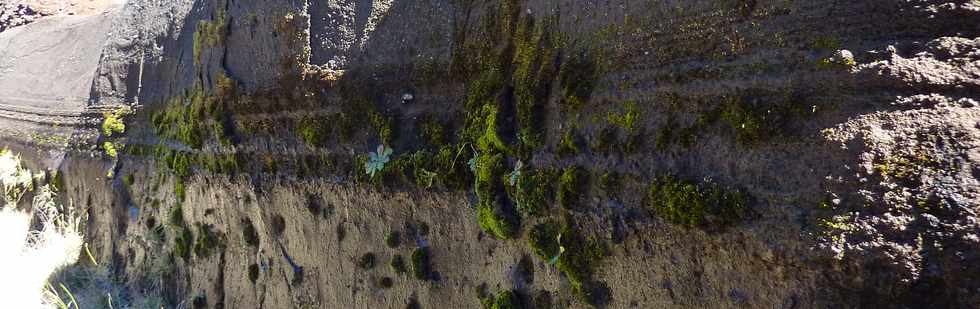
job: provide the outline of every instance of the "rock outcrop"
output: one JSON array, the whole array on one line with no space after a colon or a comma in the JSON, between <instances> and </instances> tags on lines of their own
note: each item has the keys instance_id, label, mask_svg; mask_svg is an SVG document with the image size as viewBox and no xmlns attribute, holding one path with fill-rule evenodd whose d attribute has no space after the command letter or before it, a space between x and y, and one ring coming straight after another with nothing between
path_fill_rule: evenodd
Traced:
<instances>
[{"instance_id":1,"label":"rock outcrop","mask_svg":"<svg viewBox=\"0 0 980 309\"><path fill-rule=\"evenodd\" d=\"M83 209L87 239L97 260L109 261L129 300L158 298L162 304L229 308L434 307L461 308L510 303L509 291L526 307L693 308L921 308L973 308L980 302L980 123L980 6L973 1L706 1L667 2L503 0L499 1L131 0L113 14L99 50L75 49L86 64L80 78L38 89L86 88L82 111L125 121L124 130L89 122L78 127L59 167L64 173L64 197ZM49 65L37 52L1 53L1 90L24 91L45 84L26 73ZM0 43L53 37L43 32L42 22L0 33ZM35 124L22 130L37 132L47 127Z\"/></svg>"}]
</instances>

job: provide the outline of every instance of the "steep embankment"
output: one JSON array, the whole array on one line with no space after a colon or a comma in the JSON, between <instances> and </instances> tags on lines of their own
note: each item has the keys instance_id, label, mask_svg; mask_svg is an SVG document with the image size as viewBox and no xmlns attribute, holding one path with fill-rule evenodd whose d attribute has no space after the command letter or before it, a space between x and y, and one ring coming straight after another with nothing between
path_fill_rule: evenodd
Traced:
<instances>
[{"instance_id":1,"label":"steep embankment","mask_svg":"<svg viewBox=\"0 0 980 309\"><path fill-rule=\"evenodd\" d=\"M478 307L483 303L508 303L511 290L528 306L644 308L689 307L974 307L980 304L979 276L980 130L980 5L966 1L873 2L781 1L594 2L590 1L175 1L171 3L132 0L115 19L92 84L90 106L133 104L136 111L98 140L100 160L76 148L63 165L67 195L87 210L87 237L99 259L110 261L130 290L162 296L167 303L214 307ZM368 165L380 169L376 175L365 174Z\"/></svg>"}]
</instances>

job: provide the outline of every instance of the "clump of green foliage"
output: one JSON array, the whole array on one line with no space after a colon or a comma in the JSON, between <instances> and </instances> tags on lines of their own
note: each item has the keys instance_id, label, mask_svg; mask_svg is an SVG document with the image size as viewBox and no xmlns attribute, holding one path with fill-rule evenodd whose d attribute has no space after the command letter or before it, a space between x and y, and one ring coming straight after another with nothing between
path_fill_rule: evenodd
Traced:
<instances>
[{"instance_id":1,"label":"clump of green foliage","mask_svg":"<svg viewBox=\"0 0 980 309\"><path fill-rule=\"evenodd\" d=\"M390 262L390 266L393 271L397 274L403 274L407 272L407 270L405 262L402 256L400 255L395 255Z\"/></svg>"},{"instance_id":2,"label":"clump of green foliage","mask_svg":"<svg viewBox=\"0 0 980 309\"><path fill-rule=\"evenodd\" d=\"M557 147L556 151L559 156L570 156L578 154L580 150L577 140L577 137L574 128L570 128L565 131Z\"/></svg>"},{"instance_id":3,"label":"clump of green foliage","mask_svg":"<svg viewBox=\"0 0 980 309\"><path fill-rule=\"evenodd\" d=\"M429 279L431 274L430 256L427 248L420 247L415 249L412 254L412 258L411 260L413 275L416 279L425 281Z\"/></svg>"},{"instance_id":4,"label":"clump of green foliage","mask_svg":"<svg viewBox=\"0 0 980 309\"><path fill-rule=\"evenodd\" d=\"M593 238L585 238L569 224L560 224L552 219L539 224L532 228L528 238L529 244L534 254L543 260L555 265L569 280L574 294L587 303L594 305L602 303L608 292L604 283L592 279L594 269L601 260L608 255L608 251L602 242Z\"/></svg>"},{"instance_id":5,"label":"clump of green foliage","mask_svg":"<svg viewBox=\"0 0 980 309\"><path fill-rule=\"evenodd\" d=\"M174 244L175 242L174 251L174 255L181 258L186 261L190 260L191 255L192 247L194 239L192 232L188 227L184 226L179 226L179 232L175 235Z\"/></svg>"},{"instance_id":6,"label":"clump of green foliage","mask_svg":"<svg viewBox=\"0 0 980 309\"><path fill-rule=\"evenodd\" d=\"M579 51L571 54L561 65L559 72L559 79L562 86L562 102L567 106L573 109L577 109L583 106L590 98L598 78L598 66L592 52L584 51Z\"/></svg>"},{"instance_id":7,"label":"clump of green foliage","mask_svg":"<svg viewBox=\"0 0 980 309\"><path fill-rule=\"evenodd\" d=\"M527 215L532 216L539 216L543 215L548 202L553 195L553 190L551 185L555 182L557 177L545 170L526 170L520 174L513 186L510 187L518 210Z\"/></svg>"},{"instance_id":8,"label":"clump of green foliage","mask_svg":"<svg viewBox=\"0 0 980 309\"><path fill-rule=\"evenodd\" d=\"M131 187L135 182L135 176L132 174L128 174L122 178L123 184L127 187Z\"/></svg>"},{"instance_id":9,"label":"clump of green foliage","mask_svg":"<svg viewBox=\"0 0 980 309\"><path fill-rule=\"evenodd\" d=\"M386 235L385 240L385 244L390 248L397 248L401 243L401 236L400 232L396 231L391 231Z\"/></svg>"},{"instance_id":10,"label":"clump of green foliage","mask_svg":"<svg viewBox=\"0 0 980 309\"><path fill-rule=\"evenodd\" d=\"M202 224L197 224L198 229L197 238L194 247L194 253L198 258L202 258L210 256L214 248L224 247L223 235L217 233L212 230L210 225Z\"/></svg>"},{"instance_id":11,"label":"clump of green foliage","mask_svg":"<svg viewBox=\"0 0 980 309\"><path fill-rule=\"evenodd\" d=\"M203 49L204 47L211 48L219 46L224 43L224 40L227 34L227 30L228 26L226 22L225 14L224 10L218 10L216 17L212 20L203 20L199 21L193 39L193 54L196 65L200 63Z\"/></svg>"},{"instance_id":12,"label":"clump of green foliage","mask_svg":"<svg viewBox=\"0 0 980 309\"><path fill-rule=\"evenodd\" d=\"M178 201L183 201L186 197L186 190L184 182L180 179L178 178L174 183L174 191Z\"/></svg>"},{"instance_id":13,"label":"clump of green foliage","mask_svg":"<svg viewBox=\"0 0 980 309\"><path fill-rule=\"evenodd\" d=\"M321 147L327 144L327 136L323 133L328 132L329 128L327 125L327 120L317 117L308 117L300 121L297 131L304 142L311 147Z\"/></svg>"},{"instance_id":14,"label":"clump of green foliage","mask_svg":"<svg viewBox=\"0 0 980 309\"><path fill-rule=\"evenodd\" d=\"M183 96L176 96L168 101L164 109L153 113L151 117L151 121L157 134L164 138L178 141L194 149L200 149L206 140L213 137L224 145L230 144L232 132L226 124L230 123L229 116L225 111L225 102L221 97L208 96L199 86L188 90Z\"/></svg>"},{"instance_id":15,"label":"clump of green foliage","mask_svg":"<svg viewBox=\"0 0 980 309\"><path fill-rule=\"evenodd\" d=\"M640 119L640 113L634 101L626 101L623 105L623 110L621 113L611 112L608 113L607 118L609 122L619 127L629 133L633 133L637 131Z\"/></svg>"},{"instance_id":16,"label":"clump of green foliage","mask_svg":"<svg viewBox=\"0 0 980 309\"><path fill-rule=\"evenodd\" d=\"M538 23L529 15L522 15L522 19L517 26L517 30L514 36L514 61L513 81L519 127L518 138L522 144L532 147L538 146L542 143L544 116L544 106L548 98L552 82L556 74L554 62L557 54L557 43L554 39L551 29L551 23L547 21Z\"/></svg>"},{"instance_id":17,"label":"clump of green foliage","mask_svg":"<svg viewBox=\"0 0 980 309\"><path fill-rule=\"evenodd\" d=\"M376 256L372 253L369 252L362 255L357 264L361 269L363 269L367 270L372 269L375 265Z\"/></svg>"},{"instance_id":18,"label":"clump of green foliage","mask_svg":"<svg viewBox=\"0 0 980 309\"><path fill-rule=\"evenodd\" d=\"M168 218L168 222L173 226L177 227L184 226L184 222L182 206L178 204L172 207L169 213Z\"/></svg>"},{"instance_id":19,"label":"clump of green foliage","mask_svg":"<svg viewBox=\"0 0 980 309\"><path fill-rule=\"evenodd\" d=\"M514 214L508 212L501 204L501 196L504 171L504 160L502 154L482 154L477 156L475 165L476 173L476 180L475 189L478 200L476 205L479 225L487 232L500 239L509 239L517 235L519 222Z\"/></svg>"},{"instance_id":20,"label":"clump of green foliage","mask_svg":"<svg viewBox=\"0 0 980 309\"><path fill-rule=\"evenodd\" d=\"M733 100L721 108L720 119L726 123L735 133L737 141L744 144L753 143L761 139L770 133L765 126L764 121L760 116L762 112L754 110L739 100Z\"/></svg>"},{"instance_id":21,"label":"clump of green foliage","mask_svg":"<svg viewBox=\"0 0 980 309\"><path fill-rule=\"evenodd\" d=\"M383 115L377 112L375 112L370 114L370 122L377 132L381 143L384 144L393 144L395 138L398 131L399 119L396 115Z\"/></svg>"},{"instance_id":22,"label":"clump of green foliage","mask_svg":"<svg viewBox=\"0 0 980 309\"><path fill-rule=\"evenodd\" d=\"M587 188L588 182L588 174L585 170L578 166L572 166L565 169L559 179L557 194L557 202L563 207L569 209L574 208L579 203Z\"/></svg>"},{"instance_id":23,"label":"clump of green foliage","mask_svg":"<svg viewBox=\"0 0 980 309\"><path fill-rule=\"evenodd\" d=\"M103 133L106 137L110 137L114 134L121 134L125 133L126 127L123 118L126 115L131 111L127 108L120 108L113 112L106 112L104 115L104 120L102 126Z\"/></svg>"},{"instance_id":24,"label":"clump of green foliage","mask_svg":"<svg viewBox=\"0 0 980 309\"><path fill-rule=\"evenodd\" d=\"M446 124L432 117L425 116L419 119L418 123L419 129L419 138L428 146L437 149L447 144L448 139L448 133Z\"/></svg>"},{"instance_id":25,"label":"clump of green foliage","mask_svg":"<svg viewBox=\"0 0 980 309\"><path fill-rule=\"evenodd\" d=\"M917 148L911 151L896 153L881 159L880 162L873 165L874 170L887 179L898 181L916 186L921 182L922 174L930 170L943 170L943 164L932 156L925 150L921 148Z\"/></svg>"},{"instance_id":26,"label":"clump of green foliage","mask_svg":"<svg viewBox=\"0 0 980 309\"><path fill-rule=\"evenodd\" d=\"M250 265L249 265L247 270L249 279L253 284L258 280L260 270L258 265L256 264L252 264Z\"/></svg>"},{"instance_id":27,"label":"clump of green foliage","mask_svg":"<svg viewBox=\"0 0 980 309\"><path fill-rule=\"evenodd\" d=\"M111 142L104 142L102 147L105 152L106 155L112 158L117 158L118 156L118 152L115 144Z\"/></svg>"},{"instance_id":28,"label":"clump of green foliage","mask_svg":"<svg viewBox=\"0 0 980 309\"><path fill-rule=\"evenodd\" d=\"M499 239L510 239L517 236L519 226L517 220L509 214L507 214L492 205L480 205L477 210L478 212L478 220L481 227L490 234Z\"/></svg>"},{"instance_id":29,"label":"clump of green foliage","mask_svg":"<svg viewBox=\"0 0 980 309\"><path fill-rule=\"evenodd\" d=\"M618 141L618 137L617 132L614 126L609 125L605 126L598 132L594 142L592 148L602 153L607 153L611 152L615 148Z\"/></svg>"},{"instance_id":30,"label":"clump of green foliage","mask_svg":"<svg viewBox=\"0 0 980 309\"><path fill-rule=\"evenodd\" d=\"M648 195L648 204L653 211L665 220L674 224L690 227L700 227L704 228L721 227L736 223L748 216L749 212L747 195L739 190L726 188L710 183L699 184L688 181L680 180L671 176L665 176L653 182L650 187Z\"/></svg>"},{"instance_id":31,"label":"clump of green foliage","mask_svg":"<svg viewBox=\"0 0 980 309\"><path fill-rule=\"evenodd\" d=\"M614 171L608 171L599 176L599 188L606 192L607 195L614 196L618 194L621 189L622 183L621 175Z\"/></svg>"},{"instance_id":32,"label":"clump of green foliage","mask_svg":"<svg viewBox=\"0 0 980 309\"><path fill-rule=\"evenodd\" d=\"M246 219L243 224L242 237L245 244L253 247L257 247L259 243L259 237L257 232L251 220Z\"/></svg>"},{"instance_id":33,"label":"clump of green foliage","mask_svg":"<svg viewBox=\"0 0 980 309\"><path fill-rule=\"evenodd\" d=\"M534 254L545 261L552 261L558 258L560 249L557 238L561 230L559 223L553 220L548 220L534 226L530 231L528 235L528 244Z\"/></svg>"},{"instance_id":34,"label":"clump of green foliage","mask_svg":"<svg viewBox=\"0 0 980 309\"><path fill-rule=\"evenodd\" d=\"M483 309L513 309L524 308L520 299L514 291L509 290L500 292L497 296L492 295L488 295L480 300Z\"/></svg>"},{"instance_id":35,"label":"clump of green foliage","mask_svg":"<svg viewBox=\"0 0 980 309\"><path fill-rule=\"evenodd\" d=\"M505 153L509 153L510 149L506 142L499 136L498 129L498 111L497 107L491 104L487 104L484 108L483 112L486 116L484 124L484 130L477 140L477 144L480 151L487 153L494 152Z\"/></svg>"}]
</instances>

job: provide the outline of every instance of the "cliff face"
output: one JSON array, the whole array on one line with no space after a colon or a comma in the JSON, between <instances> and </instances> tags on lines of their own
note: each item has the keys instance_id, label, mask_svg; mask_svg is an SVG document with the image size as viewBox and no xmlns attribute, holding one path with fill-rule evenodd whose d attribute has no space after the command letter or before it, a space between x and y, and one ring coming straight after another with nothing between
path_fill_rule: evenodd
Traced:
<instances>
[{"instance_id":1,"label":"cliff face","mask_svg":"<svg viewBox=\"0 0 980 309\"><path fill-rule=\"evenodd\" d=\"M127 284L129 298L160 297L165 304L231 308L448 307L504 306L512 290L525 306L640 308L697 307L822 308L829 307L980 307L980 207L980 5L972 1L431 1L130 1L110 15L112 25L94 72L86 112L124 121L123 131L82 121L72 131L72 143L52 143L6 133L7 139L54 149L65 178L64 198L85 210L86 236L95 257L111 264L115 280ZM18 129L52 133L41 124L24 125L23 110L3 109ZM13 29L0 34L0 45L11 40ZM381 169L373 176L364 172L372 165ZM126 105L134 112L111 113ZM0 64L15 54L0 53ZM42 34L26 30L18 38ZM386 158L380 144L394 150Z\"/></svg>"}]
</instances>

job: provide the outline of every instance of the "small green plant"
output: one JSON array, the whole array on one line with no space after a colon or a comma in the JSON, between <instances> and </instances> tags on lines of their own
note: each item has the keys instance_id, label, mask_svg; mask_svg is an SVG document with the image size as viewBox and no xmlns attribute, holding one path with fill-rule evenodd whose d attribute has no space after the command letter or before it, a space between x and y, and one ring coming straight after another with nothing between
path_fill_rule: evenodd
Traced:
<instances>
[{"instance_id":1,"label":"small green plant","mask_svg":"<svg viewBox=\"0 0 980 309\"><path fill-rule=\"evenodd\" d=\"M258 265L256 264L252 264L248 266L248 276L250 281L254 284L258 279L260 270Z\"/></svg>"},{"instance_id":2,"label":"small green plant","mask_svg":"<svg viewBox=\"0 0 980 309\"><path fill-rule=\"evenodd\" d=\"M504 291L495 296L493 295L488 295L484 298L480 299L481 304L483 309L513 309L524 308L519 298L514 291Z\"/></svg>"},{"instance_id":3,"label":"small green plant","mask_svg":"<svg viewBox=\"0 0 980 309\"><path fill-rule=\"evenodd\" d=\"M191 230L185 226L181 226L179 232L175 235L174 256L181 258L185 261L187 261L190 259L191 255L192 246L194 238Z\"/></svg>"},{"instance_id":4,"label":"small green plant","mask_svg":"<svg viewBox=\"0 0 980 309\"><path fill-rule=\"evenodd\" d=\"M522 172L522 170L524 166L522 161L518 160L509 176L509 182L510 186L516 186L521 176Z\"/></svg>"},{"instance_id":5,"label":"small green plant","mask_svg":"<svg viewBox=\"0 0 980 309\"><path fill-rule=\"evenodd\" d=\"M607 195L613 196L617 195L620 190L622 185L621 181L621 176L617 173L613 171L608 171L599 176L599 188L606 192Z\"/></svg>"},{"instance_id":6,"label":"small green plant","mask_svg":"<svg viewBox=\"0 0 980 309\"><path fill-rule=\"evenodd\" d=\"M104 115L104 120L102 126L103 133L106 137L110 137L115 133L121 134L125 133L126 126L122 118L129 113L129 108L120 108L113 112L106 112Z\"/></svg>"},{"instance_id":7,"label":"small green plant","mask_svg":"<svg viewBox=\"0 0 980 309\"><path fill-rule=\"evenodd\" d=\"M559 156L570 156L578 154L580 151L575 132L574 128L568 128L563 135L557 147L556 151Z\"/></svg>"},{"instance_id":8,"label":"small green plant","mask_svg":"<svg viewBox=\"0 0 980 309\"><path fill-rule=\"evenodd\" d=\"M570 209L576 206L584 195L587 188L588 180L588 175L581 167L573 166L564 170L559 180L557 195L557 200L560 205L565 208Z\"/></svg>"},{"instance_id":9,"label":"small green plant","mask_svg":"<svg viewBox=\"0 0 980 309\"><path fill-rule=\"evenodd\" d=\"M114 143L108 141L103 143L103 149L105 152L105 154L112 158L117 158L118 156L118 152L116 147Z\"/></svg>"},{"instance_id":10,"label":"small green plant","mask_svg":"<svg viewBox=\"0 0 980 309\"><path fill-rule=\"evenodd\" d=\"M320 147L326 144L326 136L322 133L327 130L324 119L314 118L307 118L301 121L297 129L298 133L305 143L311 147Z\"/></svg>"},{"instance_id":11,"label":"small green plant","mask_svg":"<svg viewBox=\"0 0 980 309\"><path fill-rule=\"evenodd\" d=\"M508 192L512 194L513 198L518 210L527 215L534 216L538 216L543 215L548 201L552 197L553 193L549 185L555 182L556 177L544 170L529 170L521 172L514 185L510 187Z\"/></svg>"},{"instance_id":12,"label":"small green plant","mask_svg":"<svg viewBox=\"0 0 980 309\"><path fill-rule=\"evenodd\" d=\"M621 113L610 112L607 116L609 122L618 126L628 133L632 133L637 130L639 123L640 113L634 101L626 101L623 106L623 112Z\"/></svg>"},{"instance_id":13,"label":"small green plant","mask_svg":"<svg viewBox=\"0 0 980 309\"><path fill-rule=\"evenodd\" d=\"M477 206L479 224L483 230L489 233L499 239L510 239L515 237L518 233L519 224L513 216L505 213L493 204L482 204Z\"/></svg>"},{"instance_id":14,"label":"small green plant","mask_svg":"<svg viewBox=\"0 0 980 309\"><path fill-rule=\"evenodd\" d=\"M367 270L371 269L375 266L375 262L376 258L374 254L369 252L370 253L365 253L359 260L357 264L361 269Z\"/></svg>"},{"instance_id":15,"label":"small green plant","mask_svg":"<svg viewBox=\"0 0 980 309\"><path fill-rule=\"evenodd\" d=\"M385 238L385 244L390 248L397 248L401 243L401 236L400 232L396 231L392 231L387 234Z\"/></svg>"},{"instance_id":16,"label":"small green plant","mask_svg":"<svg viewBox=\"0 0 980 309\"><path fill-rule=\"evenodd\" d=\"M197 238L194 247L194 253L199 258L209 257L213 251L213 249L223 247L223 236L220 234L212 231L211 226L203 224L198 224L198 229Z\"/></svg>"},{"instance_id":17,"label":"small green plant","mask_svg":"<svg viewBox=\"0 0 980 309\"><path fill-rule=\"evenodd\" d=\"M396 116L385 116L379 113L375 112L370 115L370 121L373 127L377 130L379 139L380 139L381 143L393 143L397 133L398 119Z\"/></svg>"},{"instance_id":18,"label":"small green plant","mask_svg":"<svg viewBox=\"0 0 980 309\"><path fill-rule=\"evenodd\" d=\"M134 175L130 174L128 174L122 178L123 182L123 183L126 187L130 187L134 184L135 180Z\"/></svg>"},{"instance_id":19,"label":"small green plant","mask_svg":"<svg viewBox=\"0 0 980 309\"><path fill-rule=\"evenodd\" d=\"M178 204L172 207L170 211L168 216L170 224L175 227L180 227L184 226L184 220L183 215L182 206Z\"/></svg>"},{"instance_id":20,"label":"small green plant","mask_svg":"<svg viewBox=\"0 0 980 309\"><path fill-rule=\"evenodd\" d=\"M389 148L382 144L378 146L376 152L371 152L369 156L369 160L366 164L365 168L367 174L374 178L377 173L382 171L387 163L388 163L393 152L393 150Z\"/></svg>"},{"instance_id":21,"label":"small green plant","mask_svg":"<svg viewBox=\"0 0 980 309\"><path fill-rule=\"evenodd\" d=\"M553 220L549 220L533 226L528 235L528 243L533 253L541 259L545 261L551 261L552 265L558 259L561 252L559 246L558 239L561 228L559 224Z\"/></svg>"},{"instance_id":22,"label":"small green plant","mask_svg":"<svg viewBox=\"0 0 980 309\"><path fill-rule=\"evenodd\" d=\"M251 220L246 219L243 224L242 237L246 245L253 247L257 247L259 243L259 237L257 232Z\"/></svg>"},{"instance_id":23,"label":"small green plant","mask_svg":"<svg viewBox=\"0 0 980 309\"><path fill-rule=\"evenodd\" d=\"M178 178L174 183L174 191L178 201L183 201L186 197L186 188L184 183L183 180L182 180Z\"/></svg>"},{"instance_id":24,"label":"small green plant","mask_svg":"<svg viewBox=\"0 0 980 309\"><path fill-rule=\"evenodd\" d=\"M419 120L419 138L429 146L435 148L441 147L447 143L448 137L445 124L431 117L424 117Z\"/></svg>"},{"instance_id":25,"label":"small green plant","mask_svg":"<svg viewBox=\"0 0 980 309\"><path fill-rule=\"evenodd\" d=\"M425 281L429 279L431 271L430 264L430 258L428 249L423 247L415 249L412 254L412 268L413 274L416 279Z\"/></svg>"},{"instance_id":26,"label":"small green plant","mask_svg":"<svg viewBox=\"0 0 980 309\"><path fill-rule=\"evenodd\" d=\"M388 277L384 277L380 279L378 283L378 286L386 289L392 287L394 283L392 278Z\"/></svg>"},{"instance_id":27,"label":"small green plant","mask_svg":"<svg viewBox=\"0 0 980 309\"><path fill-rule=\"evenodd\" d=\"M400 255L395 255L390 262L390 266L395 273L398 274L403 274L407 272L407 270L405 262L402 256Z\"/></svg>"}]
</instances>

